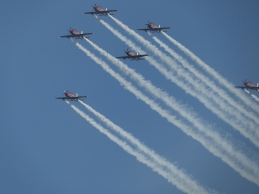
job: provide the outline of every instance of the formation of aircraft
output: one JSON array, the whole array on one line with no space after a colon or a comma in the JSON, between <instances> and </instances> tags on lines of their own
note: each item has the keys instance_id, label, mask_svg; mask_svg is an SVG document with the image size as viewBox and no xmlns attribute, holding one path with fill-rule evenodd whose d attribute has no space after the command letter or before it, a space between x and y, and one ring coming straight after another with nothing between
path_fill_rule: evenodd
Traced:
<instances>
[{"instance_id":1,"label":"formation of aircraft","mask_svg":"<svg viewBox=\"0 0 259 194\"><path fill-rule=\"evenodd\" d=\"M90 38L86 36L94 33L83 33L83 31L79 32L77 30L73 29L72 30L70 26L70 30L68 30L70 34L70 35L59 36L61 37L59 38L75 38L77 39Z\"/></svg>"},{"instance_id":2,"label":"formation of aircraft","mask_svg":"<svg viewBox=\"0 0 259 194\"><path fill-rule=\"evenodd\" d=\"M256 85L251 82L244 80L246 81L243 81L244 86L235 86L236 88L247 89L259 91L259 83L256 84Z\"/></svg>"},{"instance_id":3,"label":"formation of aircraft","mask_svg":"<svg viewBox=\"0 0 259 194\"><path fill-rule=\"evenodd\" d=\"M84 12L84 14L90 14L94 15L95 14L99 14L99 16L108 16L108 13L110 15L114 15L109 13L111 12L115 12L118 10L108 10L106 9L108 8L104 9L99 6L98 6L95 4L96 5L92 6L95 11L91 12Z\"/></svg>"},{"instance_id":4,"label":"formation of aircraft","mask_svg":"<svg viewBox=\"0 0 259 194\"><path fill-rule=\"evenodd\" d=\"M65 97L56 97L56 99L67 100L73 101L84 100L82 99L87 98L87 96L78 96L77 92L76 95L75 95L67 90L68 91L64 91L64 93Z\"/></svg>"},{"instance_id":5,"label":"formation of aircraft","mask_svg":"<svg viewBox=\"0 0 259 194\"><path fill-rule=\"evenodd\" d=\"M140 60L144 60L143 56L144 57L149 55L147 54L139 55L137 52L135 55L135 53L127 49L128 50L124 50L127 55L125 56L116 57L116 58L121 59L125 59L138 60L136 61Z\"/></svg>"},{"instance_id":6,"label":"formation of aircraft","mask_svg":"<svg viewBox=\"0 0 259 194\"><path fill-rule=\"evenodd\" d=\"M103 16L114 15L109 13L111 12L115 12L118 10L112 10L104 9L99 6L95 4L96 5L92 6L94 10L93 12L84 12L84 14L90 14L94 15L96 14L100 16ZM77 39L90 38L86 36L93 34L94 33L88 33L78 32L77 30L69 28L71 29L67 31L69 31L70 35L59 36L62 38L75 38ZM169 27L160 27L160 25L157 26L153 23L148 21L148 23L146 24L148 28L138 29L137 30L148 32L166 32L165 30L171 28ZM126 56L120 56L115 58L122 59L140 60L144 60L144 57L149 55L148 54L144 54L140 55L137 53L135 54L134 52L127 49L126 51L125 49ZM81 96L75 95L68 91L64 91L64 93L66 97L58 97L55 99L69 100L73 101L77 101L80 99L87 98L87 96ZM259 91L259 83L256 84L256 85L251 82L244 80L246 81L243 81L244 86L235 86L236 88L247 89L258 91Z\"/></svg>"},{"instance_id":7,"label":"formation of aircraft","mask_svg":"<svg viewBox=\"0 0 259 194\"><path fill-rule=\"evenodd\" d=\"M146 31L154 32L158 32L158 33L162 31L167 32L163 30L168 29L170 29L170 27L160 27L160 25L156 26L156 25L148 21L148 24L144 24L148 26L148 28L140 29L136 29L138 30L148 32Z\"/></svg>"}]
</instances>

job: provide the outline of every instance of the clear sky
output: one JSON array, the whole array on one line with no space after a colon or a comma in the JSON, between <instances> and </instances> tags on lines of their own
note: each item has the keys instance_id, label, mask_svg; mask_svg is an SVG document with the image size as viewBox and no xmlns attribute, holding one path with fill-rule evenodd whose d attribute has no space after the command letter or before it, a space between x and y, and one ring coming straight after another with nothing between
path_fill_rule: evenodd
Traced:
<instances>
[{"instance_id":1,"label":"clear sky","mask_svg":"<svg viewBox=\"0 0 259 194\"><path fill-rule=\"evenodd\" d=\"M1 36L0 57L1 72L0 152L0 193L12 194L17 193L92 193L122 193L126 194L155 193L183 193L165 179L127 153L94 128L74 111L63 101L53 99L59 96L66 90L88 96L85 102L124 129L132 134L150 148L184 171L206 188L213 189L221 193L250 194L259 193L258 186L242 177L225 163L205 149L201 144L185 134L178 128L168 122L144 103L122 87L119 83L67 39L62 39L58 36L68 34L67 30L71 27L81 31L94 33L89 39L116 57L123 55L127 46L116 37L91 15L83 15L84 11L92 11L92 6L96 3L105 8L118 10L114 16L132 29L143 28L148 21L172 28L166 33L188 48L234 85L242 85L242 80L247 79L254 83L259 82L259 26L259 2L255 0L245 1L224 0L212 1L201 0L172 1L168 0L152 1L145 0L119 1L120 0L92 2L79 0L73 1L12 1L2 0L0 6ZM220 119L196 99L174 84L167 80L146 61L123 61L157 86L194 110L205 120L220 130L227 132L258 154L259 149L228 124ZM177 52L190 61L194 67L198 66L190 60L161 34L155 35ZM108 17L103 17L104 20L136 43L141 46L135 39L129 36ZM79 43L102 58L86 41L79 39ZM153 44L158 45L144 32L137 32ZM72 103L88 114L87 110L79 103ZM117 71L111 63L107 62L113 69Z\"/></svg>"}]
</instances>

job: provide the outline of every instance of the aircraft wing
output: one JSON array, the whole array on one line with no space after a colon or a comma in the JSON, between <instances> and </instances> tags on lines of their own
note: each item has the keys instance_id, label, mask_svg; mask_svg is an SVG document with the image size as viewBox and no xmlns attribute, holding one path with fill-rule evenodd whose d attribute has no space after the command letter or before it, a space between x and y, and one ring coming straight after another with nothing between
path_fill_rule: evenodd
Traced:
<instances>
[{"instance_id":1,"label":"aircraft wing","mask_svg":"<svg viewBox=\"0 0 259 194\"><path fill-rule=\"evenodd\" d=\"M249 87L243 86L235 86L235 88L248 89L249 89Z\"/></svg>"},{"instance_id":2,"label":"aircraft wing","mask_svg":"<svg viewBox=\"0 0 259 194\"><path fill-rule=\"evenodd\" d=\"M115 58L122 59L129 59L134 57L131 56L120 56Z\"/></svg>"},{"instance_id":3,"label":"aircraft wing","mask_svg":"<svg viewBox=\"0 0 259 194\"><path fill-rule=\"evenodd\" d=\"M68 38L79 37L89 35L94 33L81 33L83 34L72 35L68 35L60 36L60 38Z\"/></svg>"},{"instance_id":4,"label":"aircraft wing","mask_svg":"<svg viewBox=\"0 0 259 194\"><path fill-rule=\"evenodd\" d=\"M83 98L87 98L87 96L78 96L74 97L56 97L56 99L67 100L78 100Z\"/></svg>"},{"instance_id":5,"label":"aircraft wing","mask_svg":"<svg viewBox=\"0 0 259 194\"><path fill-rule=\"evenodd\" d=\"M115 58L122 59L135 59L142 60L141 56L142 57L148 56L148 54L144 54L142 55L127 56L120 56Z\"/></svg>"},{"instance_id":6,"label":"aircraft wing","mask_svg":"<svg viewBox=\"0 0 259 194\"><path fill-rule=\"evenodd\" d=\"M93 14L91 15L98 14L108 14L110 12L115 12L118 10L103 10L105 11L100 11L96 12L98 11L92 12L84 12L84 14Z\"/></svg>"},{"instance_id":7,"label":"aircraft wing","mask_svg":"<svg viewBox=\"0 0 259 194\"><path fill-rule=\"evenodd\" d=\"M259 87L254 87L240 86L235 86L235 88L237 88L246 89L259 91Z\"/></svg>"},{"instance_id":8,"label":"aircraft wing","mask_svg":"<svg viewBox=\"0 0 259 194\"><path fill-rule=\"evenodd\" d=\"M145 54L141 55L135 55L138 57L143 57L148 56L148 54Z\"/></svg>"},{"instance_id":9,"label":"aircraft wing","mask_svg":"<svg viewBox=\"0 0 259 194\"><path fill-rule=\"evenodd\" d=\"M71 99L67 97L57 97L54 99L59 99L64 100Z\"/></svg>"},{"instance_id":10,"label":"aircraft wing","mask_svg":"<svg viewBox=\"0 0 259 194\"><path fill-rule=\"evenodd\" d=\"M140 29L136 29L138 30L147 31L145 32L150 31L160 31L158 32L165 30L166 29L170 29L170 27L164 27L160 28L150 28Z\"/></svg>"},{"instance_id":11,"label":"aircraft wing","mask_svg":"<svg viewBox=\"0 0 259 194\"><path fill-rule=\"evenodd\" d=\"M77 96L76 98L80 99L83 98L87 98L87 96Z\"/></svg>"}]
</instances>

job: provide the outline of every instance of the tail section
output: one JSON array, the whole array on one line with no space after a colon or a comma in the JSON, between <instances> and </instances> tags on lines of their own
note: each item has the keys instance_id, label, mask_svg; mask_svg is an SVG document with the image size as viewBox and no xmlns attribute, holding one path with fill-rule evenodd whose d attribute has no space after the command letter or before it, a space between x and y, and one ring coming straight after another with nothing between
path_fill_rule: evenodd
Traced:
<instances>
[{"instance_id":1,"label":"tail section","mask_svg":"<svg viewBox=\"0 0 259 194\"><path fill-rule=\"evenodd\" d=\"M158 25L158 28L160 28L160 25Z\"/></svg>"},{"instance_id":2,"label":"tail section","mask_svg":"<svg viewBox=\"0 0 259 194\"><path fill-rule=\"evenodd\" d=\"M258 82L256 86L259 87L259 83Z\"/></svg>"},{"instance_id":3,"label":"tail section","mask_svg":"<svg viewBox=\"0 0 259 194\"><path fill-rule=\"evenodd\" d=\"M76 93L76 97L78 97L78 93Z\"/></svg>"}]
</instances>

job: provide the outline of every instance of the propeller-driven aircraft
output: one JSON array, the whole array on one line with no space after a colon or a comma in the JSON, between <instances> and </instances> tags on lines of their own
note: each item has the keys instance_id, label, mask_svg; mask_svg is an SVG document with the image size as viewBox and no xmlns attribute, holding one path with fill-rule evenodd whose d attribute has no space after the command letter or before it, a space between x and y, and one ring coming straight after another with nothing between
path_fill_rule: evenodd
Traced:
<instances>
[{"instance_id":1,"label":"propeller-driven aircraft","mask_svg":"<svg viewBox=\"0 0 259 194\"><path fill-rule=\"evenodd\" d=\"M141 29L137 29L137 30L141 30L146 32L149 31L154 32L158 32L158 33L162 31L167 32L163 30L168 29L170 29L170 27L160 27L160 25L156 26L156 25L148 21L148 24L144 24L148 26L148 28Z\"/></svg>"},{"instance_id":2,"label":"propeller-driven aircraft","mask_svg":"<svg viewBox=\"0 0 259 194\"><path fill-rule=\"evenodd\" d=\"M77 39L90 38L86 36L94 33L83 33L83 31L81 31L81 33L74 29L71 29L71 26L69 31L70 35L59 36L61 37L59 38L75 38Z\"/></svg>"},{"instance_id":3,"label":"propeller-driven aircraft","mask_svg":"<svg viewBox=\"0 0 259 194\"><path fill-rule=\"evenodd\" d=\"M128 56L124 56L116 57L116 58L121 59L125 59L138 60L136 61L140 60L144 60L143 56L144 57L149 55L147 54L140 55L137 53L135 54L134 52L130 51L127 49L128 50L124 50L127 55Z\"/></svg>"},{"instance_id":4,"label":"propeller-driven aircraft","mask_svg":"<svg viewBox=\"0 0 259 194\"><path fill-rule=\"evenodd\" d=\"M76 95L75 95L67 90L68 91L64 91L64 93L65 97L56 97L56 99L67 100L74 101L83 100L83 98L87 98L87 96L78 96L77 92Z\"/></svg>"},{"instance_id":5,"label":"propeller-driven aircraft","mask_svg":"<svg viewBox=\"0 0 259 194\"><path fill-rule=\"evenodd\" d=\"M84 12L84 14L90 14L94 15L95 14L99 14L99 16L108 16L108 13L110 15L114 15L109 13L111 12L115 12L118 10L108 10L106 9L108 8L104 9L99 6L98 6L95 4L96 5L92 6L95 11L91 12Z\"/></svg>"},{"instance_id":6,"label":"propeller-driven aircraft","mask_svg":"<svg viewBox=\"0 0 259 194\"><path fill-rule=\"evenodd\" d=\"M259 91L259 83L256 84L256 85L251 82L244 80L246 81L243 81L244 86L235 86L236 88L247 89Z\"/></svg>"}]
</instances>

